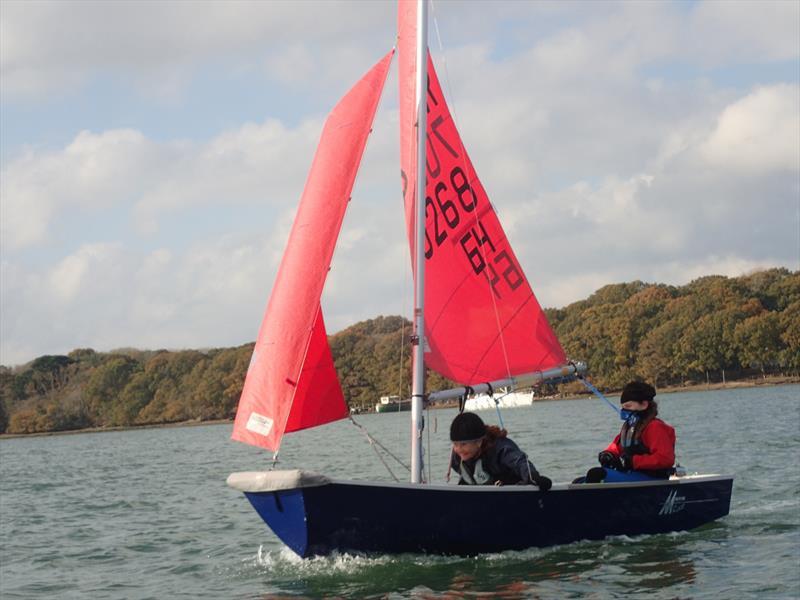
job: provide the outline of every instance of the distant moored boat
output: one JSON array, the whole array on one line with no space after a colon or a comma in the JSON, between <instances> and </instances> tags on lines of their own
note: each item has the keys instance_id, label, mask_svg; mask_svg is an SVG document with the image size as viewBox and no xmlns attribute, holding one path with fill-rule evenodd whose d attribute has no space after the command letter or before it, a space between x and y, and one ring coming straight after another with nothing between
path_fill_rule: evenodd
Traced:
<instances>
[{"instance_id":1,"label":"distant moored boat","mask_svg":"<svg viewBox=\"0 0 800 600\"><path fill-rule=\"evenodd\" d=\"M379 403L376 403L375 408L375 412L380 413L406 411L411 410L411 399L401 400L399 396L393 395L389 396L382 396Z\"/></svg>"}]
</instances>

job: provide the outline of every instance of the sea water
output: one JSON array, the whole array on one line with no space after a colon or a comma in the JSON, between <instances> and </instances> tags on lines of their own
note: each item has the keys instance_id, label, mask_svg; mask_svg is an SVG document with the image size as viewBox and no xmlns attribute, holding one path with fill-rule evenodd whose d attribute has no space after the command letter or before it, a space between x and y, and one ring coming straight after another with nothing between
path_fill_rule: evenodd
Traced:
<instances>
[{"instance_id":1,"label":"sea water","mask_svg":"<svg viewBox=\"0 0 800 600\"><path fill-rule=\"evenodd\" d=\"M677 429L677 458L689 471L735 474L730 516L695 531L579 542L548 548L464 558L416 555L338 556L300 560L268 530L243 495L224 485L230 471L268 469L272 455L230 440L231 424L10 439L0 441L0 598L268 598L272 597L423 598L724 598L795 599L800 595L800 385L658 395L661 416ZM540 471L557 481L569 481L586 470L620 427L619 417L599 400L550 401L504 411L502 418L512 437L526 450ZM392 480L362 432L347 420L285 437L278 468L306 468L340 478ZM355 417L370 433L405 463L410 432L409 412ZM443 482L447 468L447 430L455 410L435 410L427 414L426 442L431 481ZM396 477L406 481L408 472L391 458L386 458ZM483 411L486 421L498 423L495 411Z\"/></svg>"}]
</instances>

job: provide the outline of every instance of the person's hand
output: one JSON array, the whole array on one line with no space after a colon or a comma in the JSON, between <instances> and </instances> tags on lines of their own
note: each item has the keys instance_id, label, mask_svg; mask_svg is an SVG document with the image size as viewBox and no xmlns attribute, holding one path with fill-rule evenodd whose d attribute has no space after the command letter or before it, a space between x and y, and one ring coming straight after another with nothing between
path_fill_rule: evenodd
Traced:
<instances>
[{"instance_id":1,"label":"person's hand","mask_svg":"<svg viewBox=\"0 0 800 600\"><path fill-rule=\"evenodd\" d=\"M534 481L534 485L538 486L539 490L545 492L551 489L552 485L552 481L549 477L539 475Z\"/></svg>"},{"instance_id":2,"label":"person's hand","mask_svg":"<svg viewBox=\"0 0 800 600\"><path fill-rule=\"evenodd\" d=\"M619 458L620 466L622 471L629 471L633 470L633 457L629 455L625 454Z\"/></svg>"},{"instance_id":3,"label":"person's hand","mask_svg":"<svg viewBox=\"0 0 800 600\"><path fill-rule=\"evenodd\" d=\"M598 456L598 460L601 466L618 470L622 470L623 467L620 458L616 455L609 451L601 451Z\"/></svg>"}]
</instances>

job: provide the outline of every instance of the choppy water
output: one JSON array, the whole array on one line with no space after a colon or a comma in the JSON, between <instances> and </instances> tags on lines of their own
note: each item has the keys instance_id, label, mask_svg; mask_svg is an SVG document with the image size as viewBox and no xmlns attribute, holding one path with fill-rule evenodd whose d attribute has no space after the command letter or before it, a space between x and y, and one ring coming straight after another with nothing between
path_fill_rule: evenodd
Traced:
<instances>
[{"instance_id":1,"label":"choppy water","mask_svg":"<svg viewBox=\"0 0 800 600\"><path fill-rule=\"evenodd\" d=\"M800 598L800 386L659 395L661 416L678 429L678 459L691 470L736 474L731 514L721 521L692 532L609 540L467 558L413 555L365 557L346 556L300 560L282 546L240 494L224 486L230 471L265 469L270 458L265 452L229 441L230 425L15 439L0 441L0 596L4 598L266 598L271 597L438 598L445 597L560 598ZM571 479L586 469L620 425L614 414L598 400L549 402L503 412L506 426L542 472L559 481ZM364 479L389 477L361 433L347 421L287 436L282 451L281 468L304 467L338 477ZM410 413L356 417L371 433L405 459ZM432 480L443 481L447 455L446 430L455 411L430 412Z\"/></svg>"}]
</instances>

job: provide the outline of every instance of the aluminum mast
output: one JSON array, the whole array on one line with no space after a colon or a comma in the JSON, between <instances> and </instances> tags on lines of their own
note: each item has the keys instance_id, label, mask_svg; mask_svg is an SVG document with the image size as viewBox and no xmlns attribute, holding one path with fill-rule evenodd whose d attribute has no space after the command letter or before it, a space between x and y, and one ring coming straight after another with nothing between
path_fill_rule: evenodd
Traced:
<instances>
[{"instance_id":1,"label":"aluminum mast","mask_svg":"<svg viewBox=\"0 0 800 600\"><path fill-rule=\"evenodd\" d=\"M425 380L424 351L425 347L424 310L425 236L426 159L427 101L427 0L417 0L416 88L417 136L416 154L417 162L416 212L415 223L415 294L414 333L416 337L412 358L413 370L412 380L411 441L411 483L419 483L423 481L423 457L422 432L424 427L423 404L425 392Z\"/></svg>"}]
</instances>

